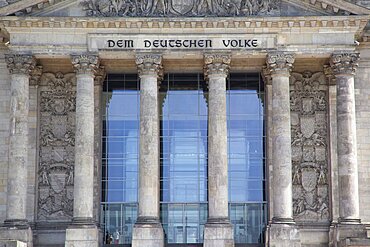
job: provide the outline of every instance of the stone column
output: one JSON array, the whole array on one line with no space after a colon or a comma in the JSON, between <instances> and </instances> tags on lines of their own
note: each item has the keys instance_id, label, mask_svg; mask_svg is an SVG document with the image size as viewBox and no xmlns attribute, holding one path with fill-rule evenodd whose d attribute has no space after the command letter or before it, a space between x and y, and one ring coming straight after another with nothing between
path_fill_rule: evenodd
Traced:
<instances>
[{"instance_id":1,"label":"stone column","mask_svg":"<svg viewBox=\"0 0 370 247\"><path fill-rule=\"evenodd\" d=\"M94 203L93 199L94 185L94 79L96 70L99 65L99 60L97 56L93 55L80 55L72 57L72 64L75 70L77 79L76 108L76 124L75 145L74 192L73 215L72 225L67 229L66 236L66 242L65 246L71 247L80 246L85 246L98 247L98 230L94 218L93 207Z\"/></svg>"},{"instance_id":2,"label":"stone column","mask_svg":"<svg viewBox=\"0 0 370 247\"><path fill-rule=\"evenodd\" d=\"M357 53L341 53L331 55L330 63L335 79L337 86L337 149L338 157L339 179L339 223L360 223L359 204L358 179L357 151L356 134L355 98L354 87L354 75L358 66L359 54Z\"/></svg>"},{"instance_id":3,"label":"stone column","mask_svg":"<svg viewBox=\"0 0 370 247\"><path fill-rule=\"evenodd\" d=\"M28 123L29 101L29 80L31 71L36 65L35 59L30 55L9 54L6 57L11 78L10 126L9 147L9 160L8 173L7 196L7 206L6 219L5 223L9 225L28 225L26 218L27 196L27 171L28 149Z\"/></svg>"},{"instance_id":4,"label":"stone column","mask_svg":"<svg viewBox=\"0 0 370 247\"><path fill-rule=\"evenodd\" d=\"M267 70L270 72L272 85L272 123L273 127L271 135L272 139L272 150L273 182L272 186L274 190L273 199L273 211L272 224L270 225L269 236L270 246L300 246L298 230L293 220L292 195L292 177L291 148L290 97L289 82L290 74L294 60L294 55L280 52L276 52L267 55Z\"/></svg>"},{"instance_id":5,"label":"stone column","mask_svg":"<svg viewBox=\"0 0 370 247\"><path fill-rule=\"evenodd\" d=\"M227 129L226 106L226 78L228 74L231 57L230 55L216 54L204 55L205 67L205 77L208 81L209 94L208 109L208 218L204 234L204 247L215 247L234 246L233 235L233 230L228 217L228 178Z\"/></svg>"},{"instance_id":6,"label":"stone column","mask_svg":"<svg viewBox=\"0 0 370 247\"><path fill-rule=\"evenodd\" d=\"M10 123L9 146L9 160L7 178L7 202L6 219L4 223L6 227L0 229L0 245L6 243L5 239L9 240L22 241L32 247L32 233L26 218L27 198L27 191L28 181L27 177L28 167L28 126L29 104L29 92L30 74L36 65L36 61L34 57L30 55L14 54L7 54L5 58L11 76L10 107Z\"/></svg>"},{"instance_id":7,"label":"stone column","mask_svg":"<svg viewBox=\"0 0 370 247\"><path fill-rule=\"evenodd\" d=\"M138 218L133 230L132 247L160 247L164 246L164 237L163 230L159 218L160 180L159 149L159 126L158 103L158 82L162 74L162 59L161 55L155 54L140 54L136 56L136 62L140 79L140 140L139 163L139 203Z\"/></svg>"}]
</instances>

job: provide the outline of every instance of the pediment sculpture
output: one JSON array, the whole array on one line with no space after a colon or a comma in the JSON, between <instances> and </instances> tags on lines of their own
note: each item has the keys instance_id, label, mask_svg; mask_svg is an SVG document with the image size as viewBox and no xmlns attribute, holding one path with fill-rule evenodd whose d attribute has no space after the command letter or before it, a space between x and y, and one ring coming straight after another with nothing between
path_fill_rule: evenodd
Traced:
<instances>
[{"instance_id":1,"label":"pediment sculpture","mask_svg":"<svg viewBox=\"0 0 370 247\"><path fill-rule=\"evenodd\" d=\"M116 16L139 17L191 17L214 16L250 16L259 15L268 16L279 15L280 0L84 0L80 3L89 16Z\"/></svg>"}]
</instances>

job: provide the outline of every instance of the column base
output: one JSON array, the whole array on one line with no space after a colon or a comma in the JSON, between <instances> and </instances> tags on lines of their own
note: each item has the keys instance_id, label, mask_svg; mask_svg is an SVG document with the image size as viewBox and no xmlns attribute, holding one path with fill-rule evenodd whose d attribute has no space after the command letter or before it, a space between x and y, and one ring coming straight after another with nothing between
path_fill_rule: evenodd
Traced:
<instances>
[{"instance_id":1,"label":"column base","mask_svg":"<svg viewBox=\"0 0 370 247\"><path fill-rule=\"evenodd\" d=\"M370 239L367 238L367 231L366 226L354 221L345 221L341 220L335 227L334 234L334 241L337 247L358 246L370 246Z\"/></svg>"},{"instance_id":2,"label":"column base","mask_svg":"<svg viewBox=\"0 0 370 247\"><path fill-rule=\"evenodd\" d=\"M234 238L233 227L231 223L230 223L228 219L214 219L210 218L205 225L204 232L204 247L233 247L234 245Z\"/></svg>"},{"instance_id":3,"label":"column base","mask_svg":"<svg viewBox=\"0 0 370 247\"><path fill-rule=\"evenodd\" d=\"M158 218L146 217L139 217L133 228L132 241L132 247L164 247L164 234L162 226Z\"/></svg>"},{"instance_id":4,"label":"column base","mask_svg":"<svg viewBox=\"0 0 370 247\"><path fill-rule=\"evenodd\" d=\"M301 245L299 230L297 226L295 225L293 220L288 220L285 222L280 222L276 220L274 221L273 219L273 222L268 226L267 233L266 231L267 235L268 246L273 247L284 247L288 246L293 247L300 247Z\"/></svg>"},{"instance_id":5,"label":"column base","mask_svg":"<svg viewBox=\"0 0 370 247\"><path fill-rule=\"evenodd\" d=\"M10 224L10 222L4 222L4 226L0 228L0 246L15 246L19 247L23 246L28 247L32 247L33 245L33 236L32 231L29 225L25 224L19 225L17 220L18 223L13 225Z\"/></svg>"},{"instance_id":6,"label":"column base","mask_svg":"<svg viewBox=\"0 0 370 247\"><path fill-rule=\"evenodd\" d=\"M100 232L98 228L95 224L82 224L82 222L77 221L76 223L69 226L66 230L66 236L65 247L97 247L101 246L101 241Z\"/></svg>"}]
</instances>

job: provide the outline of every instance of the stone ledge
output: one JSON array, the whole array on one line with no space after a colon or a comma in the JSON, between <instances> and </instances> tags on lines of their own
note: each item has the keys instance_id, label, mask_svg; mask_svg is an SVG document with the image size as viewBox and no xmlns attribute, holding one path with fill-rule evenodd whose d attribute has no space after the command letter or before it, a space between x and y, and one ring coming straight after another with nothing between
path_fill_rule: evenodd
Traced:
<instances>
[{"instance_id":1,"label":"stone ledge","mask_svg":"<svg viewBox=\"0 0 370 247\"><path fill-rule=\"evenodd\" d=\"M13 240L0 240L0 247L27 247L27 244L25 242Z\"/></svg>"}]
</instances>

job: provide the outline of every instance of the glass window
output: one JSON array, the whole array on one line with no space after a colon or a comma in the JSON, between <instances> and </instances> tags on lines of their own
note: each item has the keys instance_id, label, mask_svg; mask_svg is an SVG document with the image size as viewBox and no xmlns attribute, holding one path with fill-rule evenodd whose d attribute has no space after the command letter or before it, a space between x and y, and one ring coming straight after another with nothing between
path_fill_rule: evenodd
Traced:
<instances>
[{"instance_id":1,"label":"glass window","mask_svg":"<svg viewBox=\"0 0 370 247\"><path fill-rule=\"evenodd\" d=\"M102 221L105 233L105 243L112 243L127 244L131 243L132 228L137 218L138 170L139 140L139 90L138 79L136 75L108 75L103 88L103 131L102 142L103 146L102 159Z\"/></svg>"},{"instance_id":2,"label":"glass window","mask_svg":"<svg viewBox=\"0 0 370 247\"><path fill-rule=\"evenodd\" d=\"M265 206L266 202L265 193L265 170L264 147L265 143L264 128L264 112L263 99L264 95L263 88L259 74L230 74L227 86L228 153L229 185L230 220L234 226L234 233L235 243L263 243L263 232L265 224Z\"/></svg>"}]
</instances>

